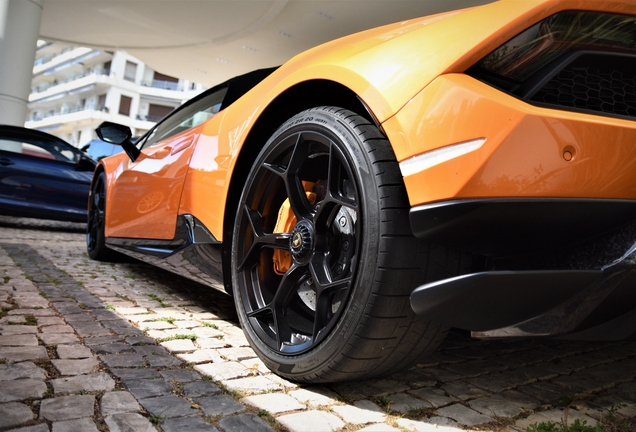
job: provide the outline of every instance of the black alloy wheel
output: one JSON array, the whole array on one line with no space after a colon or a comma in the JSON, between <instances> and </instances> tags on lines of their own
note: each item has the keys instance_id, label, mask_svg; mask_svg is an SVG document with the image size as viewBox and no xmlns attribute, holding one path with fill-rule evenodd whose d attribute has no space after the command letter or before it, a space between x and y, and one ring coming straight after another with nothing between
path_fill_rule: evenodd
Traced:
<instances>
[{"instance_id":1,"label":"black alloy wheel","mask_svg":"<svg viewBox=\"0 0 636 432\"><path fill-rule=\"evenodd\" d=\"M412 364L422 351L436 345L445 334L441 327L419 320L410 309L407 298L413 288L409 282L397 287L387 283L404 272L413 281L413 248L416 242L408 227L408 202L398 166L389 143L374 124L349 111L332 107L322 107L308 110L293 117L276 132L261 151L246 181L237 211L232 242L232 272L235 300L242 326L255 351L272 370L285 377L299 381L325 382L382 375ZM391 320L388 330L382 319L386 313ZM381 296L387 296L387 302L382 305ZM386 308L399 304L393 311Z\"/></svg>"},{"instance_id":2,"label":"black alloy wheel","mask_svg":"<svg viewBox=\"0 0 636 432\"><path fill-rule=\"evenodd\" d=\"M106 198L106 191L105 174L101 171L93 180L89 196L88 209L88 216L86 240L88 256L92 259L102 261L107 261L113 259L117 253L109 249L105 245L105 220Z\"/></svg>"}]
</instances>

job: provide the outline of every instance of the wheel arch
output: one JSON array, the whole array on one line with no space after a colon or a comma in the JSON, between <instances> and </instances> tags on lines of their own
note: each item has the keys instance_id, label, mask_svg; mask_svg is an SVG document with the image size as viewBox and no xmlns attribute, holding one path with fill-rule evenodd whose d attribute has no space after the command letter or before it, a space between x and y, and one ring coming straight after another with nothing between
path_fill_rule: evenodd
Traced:
<instances>
[{"instance_id":1,"label":"wheel arch","mask_svg":"<svg viewBox=\"0 0 636 432\"><path fill-rule=\"evenodd\" d=\"M242 192L242 188L252 166L264 144L285 121L304 110L320 106L335 106L348 109L375 123L381 130L381 126L370 109L354 91L339 83L328 80L320 79L301 82L289 88L276 97L261 113L246 136L238 156L227 193L227 199L224 212L223 235L223 247L222 258L224 285L227 292L232 296L232 289L230 265L231 241L236 209L239 200Z\"/></svg>"}]
</instances>

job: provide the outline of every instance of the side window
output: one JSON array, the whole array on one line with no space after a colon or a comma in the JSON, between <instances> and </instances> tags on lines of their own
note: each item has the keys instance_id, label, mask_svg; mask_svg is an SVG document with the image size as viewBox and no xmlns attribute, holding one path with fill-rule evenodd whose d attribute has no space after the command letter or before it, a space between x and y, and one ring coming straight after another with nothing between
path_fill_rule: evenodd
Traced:
<instances>
[{"instance_id":1,"label":"side window","mask_svg":"<svg viewBox=\"0 0 636 432\"><path fill-rule=\"evenodd\" d=\"M36 141L30 142L24 142L20 140L16 140L0 139L0 150L15 153L46 159L68 162L74 162L79 159L77 154L71 150L53 142L40 142Z\"/></svg>"},{"instance_id":2,"label":"side window","mask_svg":"<svg viewBox=\"0 0 636 432\"><path fill-rule=\"evenodd\" d=\"M145 148L186 130L199 125L219 112L228 87L224 87L213 93L179 110L159 123L151 132L142 144L141 149Z\"/></svg>"}]
</instances>

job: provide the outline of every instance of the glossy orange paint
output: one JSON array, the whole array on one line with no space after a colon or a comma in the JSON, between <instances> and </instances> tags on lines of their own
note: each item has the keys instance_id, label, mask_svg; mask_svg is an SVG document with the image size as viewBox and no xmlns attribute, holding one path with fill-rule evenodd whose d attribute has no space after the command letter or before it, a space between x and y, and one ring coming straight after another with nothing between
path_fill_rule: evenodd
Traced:
<instances>
[{"instance_id":1,"label":"glossy orange paint","mask_svg":"<svg viewBox=\"0 0 636 432\"><path fill-rule=\"evenodd\" d=\"M106 216L108 223L106 236L133 238L173 239L176 228L176 220L189 161L194 148L194 142L198 137L200 128L196 127L143 149L138 159L134 163L128 159L120 160L120 164L108 180L108 188Z\"/></svg>"},{"instance_id":2,"label":"glossy orange paint","mask_svg":"<svg viewBox=\"0 0 636 432\"><path fill-rule=\"evenodd\" d=\"M630 188L629 164L603 152L609 137L620 144L608 144L620 148L623 160L628 159L629 148L620 146L634 138L633 122L535 108L461 74L466 69L497 46L535 23L560 10L583 9L636 14L636 3L632 0L503 0L483 6L405 21L345 37L304 52L288 62L228 108L193 131L191 153L184 153L173 167L178 178L165 185L148 182L143 193L170 191L168 201L162 203L160 212L153 212L152 221L129 211L111 216L108 203L106 236L134 236L142 225L144 238L172 238L177 214L194 214L221 242L229 184L245 139L263 111L284 91L308 80L327 80L340 83L358 95L386 130L399 160L465 140L483 137L488 139L480 150L405 178L411 205L451 198L489 196L555 196L636 197ZM117 182L130 182L131 189L140 183L131 174L124 174L132 168L123 158L107 161L108 201ZM591 189L580 186L593 172L605 170ZM566 145L572 146L574 157L567 163L561 153ZM477 115L469 124L457 122L463 112ZM134 194L132 190L114 199L125 204ZM607 177L618 172L621 179ZM176 190L182 190L180 203Z\"/></svg>"},{"instance_id":3,"label":"glossy orange paint","mask_svg":"<svg viewBox=\"0 0 636 432\"><path fill-rule=\"evenodd\" d=\"M451 74L441 76L419 94L402 110L383 125L400 161L428 151L478 138L487 138L479 149L404 178L412 206L429 202L465 198L504 197L567 197L636 199L636 122L627 120L536 107L501 92L464 74ZM564 155L567 151L572 157L568 161Z\"/></svg>"}]
</instances>

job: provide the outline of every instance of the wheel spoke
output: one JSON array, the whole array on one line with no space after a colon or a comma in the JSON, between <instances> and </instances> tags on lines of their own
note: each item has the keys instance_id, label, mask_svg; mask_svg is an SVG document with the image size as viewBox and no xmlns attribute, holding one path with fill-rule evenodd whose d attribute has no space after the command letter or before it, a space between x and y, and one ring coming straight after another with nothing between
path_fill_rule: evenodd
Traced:
<instances>
[{"instance_id":1,"label":"wheel spoke","mask_svg":"<svg viewBox=\"0 0 636 432\"><path fill-rule=\"evenodd\" d=\"M273 313L274 324L276 333L278 349L282 349L283 343L291 341L292 333L285 309L286 309L291 298L295 295L298 282L305 272L306 269L293 265L285 274L280 282L272 300L268 306Z\"/></svg>"},{"instance_id":2,"label":"wheel spoke","mask_svg":"<svg viewBox=\"0 0 636 432\"><path fill-rule=\"evenodd\" d=\"M274 249L289 250L289 243L290 233L264 233L262 225L262 216L258 211L249 209L246 205L244 209L246 216L249 221L253 237L252 242L238 269L240 271L255 264L257 261L260 250L265 247Z\"/></svg>"},{"instance_id":3,"label":"wheel spoke","mask_svg":"<svg viewBox=\"0 0 636 432\"><path fill-rule=\"evenodd\" d=\"M334 297L338 291L343 291L348 289L352 281L352 277L349 276L332 282L327 271L323 265L314 265L313 262L310 266L310 271L314 280L316 295L316 305L313 332L313 338L316 339L321 331L326 327L333 316L333 305Z\"/></svg>"}]
</instances>

